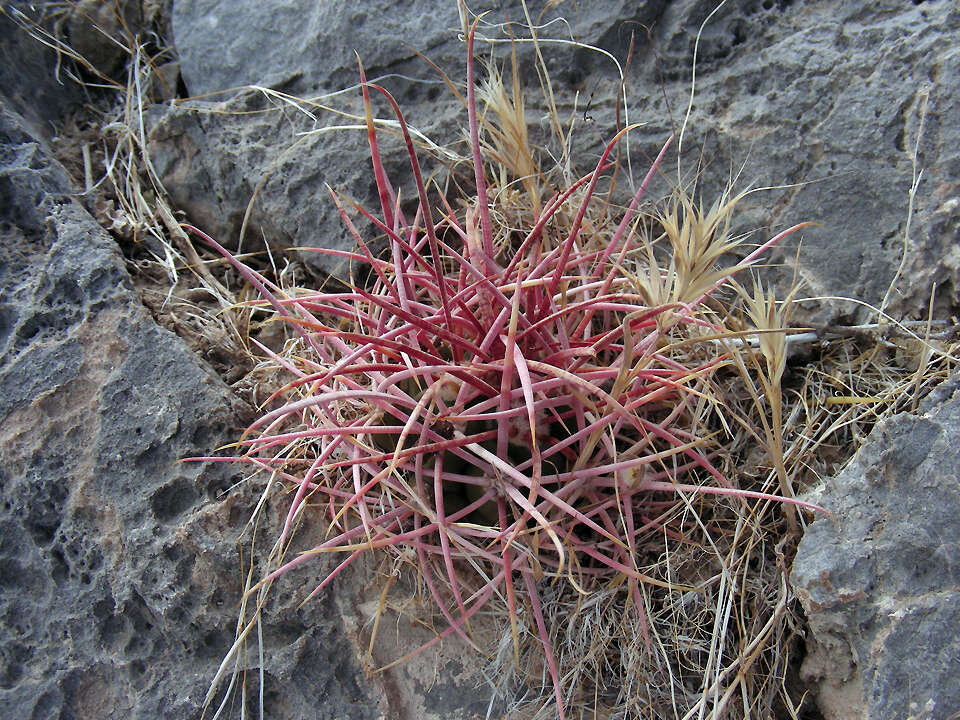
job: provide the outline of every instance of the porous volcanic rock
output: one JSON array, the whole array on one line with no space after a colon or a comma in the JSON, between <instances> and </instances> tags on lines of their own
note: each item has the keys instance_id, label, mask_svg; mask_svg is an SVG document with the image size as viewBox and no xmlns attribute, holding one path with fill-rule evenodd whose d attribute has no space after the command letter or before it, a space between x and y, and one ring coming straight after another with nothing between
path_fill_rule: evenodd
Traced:
<instances>
[{"instance_id":1,"label":"porous volcanic rock","mask_svg":"<svg viewBox=\"0 0 960 720\"><path fill-rule=\"evenodd\" d=\"M326 185L333 187L346 198L368 205L378 198L369 163L366 135L319 124L303 114L269 104L257 93L247 93L220 104L194 100L172 107L156 106L148 112L151 161L174 202L194 223L230 249L262 250L264 238L272 249L288 247L319 247L342 251L355 249L355 239L346 231ZM348 276L347 262L340 257L304 253L305 260L344 279ZM407 166L398 144L385 140L385 147L391 151L385 164L393 173ZM239 237L250 207L242 243Z\"/></svg>"},{"instance_id":2,"label":"porous volcanic rock","mask_svg":"<svg viewBox=\"0 0 960 720\"><path fill-rule=\"evenodd\" d=\"M616 133L620 78L611 57L549 39L593 43L625 65L632 39L634 52L625 76L629 121L645 123L629 135L633 174L640 175L667 136L684 128L696 46L696 86L683 137L681 166L687 182L700 170L699 187L708 205L732 175L740 186L785 186L745 198L738 228L767 234L808 219L821 225L804 231L799 267L809 295L842 295L880 304L902 258L915 146L920 178L909 235L909 262L887 307L919 314L927 305L932 281L937 280L939 308L955 307L960 299L960 257L956 248L960 218L960 110L955 75L960 44L960 9L950 0L921 2L838 0L729 0L721 6L708 0L649 1L636 3L529 4L552 79L561 117L573 121L573 165L583 173L592 168L604 143ZM333 92L356 84L354 49L397 96L410 122L444 145L462 138L462 107L414 50L423 51L456 81L463 78L464 47L455 35L460 23L454 0L410 3L386 0L363 4L298 2L283 13L251 0L221 2L174 2L172 26L187 88L195 95L256 83L307 96ZM180 104L158 120L154 146L170 191L225 242L235 238L253 187L280 154L294 146L297 121L311 128L350 124L319 109L313 120L273 99L273 113L229 117L238 108L222 97ZM322 184L326 182L367 204L376 200L361 130L339 131L329 140L310 140L290 151L257 199L255 232L278 244L345 246L345 233ZM536 84L531 44L518 45L533 134L544 128L544 104ZM504 20L524 21L519 2L497 3L480 27L483 36L505 41ZM866 313L861 306L810 303L803 314L822 321L842 313ZM343 274L342 262L311 257L328 270ZM791 266L795 243L776 257ZM320 100L358 110L339 96Z\"/></svg>"},{"instance_id":3,"label":"porous volcanic rock","mask_svg":"<svg viewBox=\"0 0 960 720\"><path fill-rule=\"evenodd\" d=\"M956 441L960 431L960 377L938 392L940 405L928 397L927 411L919 416L900 414L881 421L848 467L828 483L816 501L830 511L833 517L818 519L808 528L800 544L790 577L809 619L808 655L800 671L817 695L817 702L827 720L893 720L903 718L930 720L951 717L960 707L960 512L960 458Z\"/></svg>"},{"instance_id":4,"label":"porous volcanic rock","mask_svg":"<svg viewBox=\"0 0 960 720\"><path fill-rule=\"evenodd\" d=\"M0 716L7 718L196 718L216 667L230 644L242 577L234 541L256 499L248 488L229 489L241 478L234 467L177 461L211 450L239 432L238 403L227 387L172 334L158 327L137 299L115 242L72 198L68 178L5 106L0 116L0 497ZM378 693L370 689L359 670L350 633L353 621L332 601L323 613L296 614L292 597L281 605L270 630L268 692L277 709L273 717L379 718Z\"/></svg>"},{"instance_id":5,"label":"porous volcanic rock","mask_svg":"<svg viewBox=\"0 0 960 720\"><path fill-rule=\"evenodd\" d=\"M353 246L325 185L369 207L378 199L362 122L357 57L362 59L369 79L380 83L396 97L410 126L455 155L464 149L457 144L464 134L465 112L434 69L416 53L421 52L457 80L463 75L465 45L458 38L460 19L456 1L420 0L415 3L381 0L359 7L346 3L320 3L298 0L281 10L253 2L173 3L174 40L188 93L200 97L153 110L148 117L151 156L163 183L180 208L223 243L234 248L250 204L244 246L263 237L273 246L321 247L345 251ZM576 21L577 33L595 41L609 30L611 17L649 23L656 15L647 8L631 16L628 2L610 2L601 7L585 6ZM401 143L381 132L381 149L388 174L404 193L413 198L407 154ZM347 265L341 258L310 254L304 259L328 272L345 278ZM255 85L313 100L300 111L277 96L240 88ZM522 3L512 0L496 9L497 18L523 18ZM521 65L532 75L532 47L520 46ZM393 119L387 104L374 92L377 116ZM428 171L442 171L452 158L426 164ZM502 30L488 29L489 36L504 40ZM331 106L348 115L330 113Z\"/></svg>"}]
</instances>

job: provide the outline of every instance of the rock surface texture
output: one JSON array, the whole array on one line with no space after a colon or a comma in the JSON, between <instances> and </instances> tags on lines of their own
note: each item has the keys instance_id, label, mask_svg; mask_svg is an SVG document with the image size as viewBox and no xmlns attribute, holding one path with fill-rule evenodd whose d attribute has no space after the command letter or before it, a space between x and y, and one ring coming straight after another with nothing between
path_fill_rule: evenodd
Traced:
<instances>
[{"instance_id":1,"label":"rock surface texture","mask_svg":"<svg viewBox=\"0 0 960 720\"><path fill-rule=\"evenodd\" d=\"M0 718L198 718L208 685L232 641L244 573L236 541L259 497L233 466L177 463L230 441L249 418L233 394L178 338L157 326L136 297L116 243L72 197L75 189L44 143L84 93L54 80L57 59L0 15L0 572ZM774 231L807 219L822 225L805 232L800 264L810 294L844 294L879 303L900 262L914 170L921 170L902 285L890 305L912 312L926 307L930 282L936 279L938 308L960 303L960 10L953 1L729 0L706 22L697 49L697 87L682 145L687 172L703 164L704 202L743 164L739 185L790 185L743 200L743 227ZM189 219L234 248L252 196L245 244L351 247L324 183L364 203L376 200L364 133L358 129L359 91L330 95L356 82L355 47L371 76L396 94L411 124L453 153L462 151L463 110L417 49L459 81L464 61L455 0L263 3L246 0L172 0L172 40L188 93L199 96L253 83L276 92L240 91L145 109L151 159L173 200ZM960 550L958 546L960 397L944 394L942 407L884 422L854 465L829 485L823 500L835 517L812 524L792 574L812 625L804 673L816 688L824 718L913 718L941 720L960 708ZM347 571L319 601L297 608L317 576L287 576L276 588L265 628L265 695L269 719L427 720L484 717L489 694L455 647L371 679L360 668L377 595L367 568ZM686 115L696 34L718 3L703 0L589 3L529 3L564 121L573 121L573 162L586 173L615 132L620 79L609 57L548 39L591 42L625 62L634 33L634 53L625 79L630 121L647 123L629 136L632 161L639 172ZM532 133L546 135L531 46L518 47ZM470 5L490 21L523 20L519 0ZM399 180L406 177L403 153L384 136L387 169ZM260 664L254 648L244 660L254 707ZM410 650L411 637L390 631L398 644L382 662ZM309 115L278 92L314 97ZM74 36L101 38L71 15ZM482 25L483 36L503 41L503 28ZM320 259L321 267L344 274L342 264ZM811 318L828 311L807 305ZM120 58L101 58L113 71Z\"/></svg>"},{"instance_id":2,"label":"rock surface texture","mask_svg":"<svg viewBox=\"0 0 960 720\"><path fill-rule=\"evenodd\" d=\"M176 462L227 440L239 427L233 395L176 337L156 325L136 298L116 244L70 196L70 182L5 107L0 120L0 287L0 481L2 496L0 511L0 716L11 718L122 718L197 717L212 671L228 647L239 582L233 542L247 498L217 499L234 481L232 468ZM341 708L335 717L376 718L375 706L358 686L339 624L331 617L304 625L291 618L288 633L298 636L299 654L279 667L309 666L316 694ZM279 717L304 717L295 706Z\"/></svg>"},{"instance_id":3,"label":"rock surface texture","mask_svg":"<svg viewBox=\"0 0 960 720\"><path fill-rule=\"evenodd\" d=\"M155 325L135 294L116 243L71 196L70 180L16 115L0 102L0 513L0 718L197 718L213 671L230 645L241 579L234 539L257 498L227 491L239 478L234 467L177 463L234 437L241 424L234 395L177 337ZM272 657L267 686L275 717L379 718L378 702L359 672L351 639L352 616L333 601L312 617L280 608L269 653Z\"/></svg>"},{"instance_id":4,"label":"rock surface texture","mask_svg":"<svg viewBox=\"0 0 960 720\"><path fill-rule=\"evenodd\" d=\"M617 132L615 105L621 85L614 63L604 55L548 41L552 38L592 43L625 62L633 35L634 53L626 75L629 120L646 124L631 134L631 158L640 171L670 133L681 129L690 97L691 65L699 29L695 94L683 140L685 178L701 165L705 203L743 166L738 186L791 186L752 195L741 204L743 229L774 230L809 219L822 225L805 233L799 262L809 295L844 295L880 304L902 258L915 147L922 175L910 229L910 267L889 305L919 312L927 306L929 281L937 280L940 305L955 305L960 297L960 258L957 243L960 214L960 109L954 72L960 59L960 9L950 0L920 2L839 0L730 0L711 15L718 3L706 0L579 3L530 6L534 21L543 24L561 15L567 20L539 30L562 117L573 122L574 163L581 172L591 170L602 145ZM279 13L259 2L232 0L225 2L174 2L172 28L188 93L201 95L254 84L318 99L320 103L359 112L356 89L345 95L325 96L357 83L355 48L369 71L397 96L409 122L443 145L462 138L461 108L430 67L412 52L419 49L457 81L463 78L464 46L455 36L460 22L453 0L410 3L382 0L363 4L295 2ZM363 202L375 200L363 132L331 129L327 135L297 136L304 131L357 123L316 108L313 117L250 92L228 101L233 93L182 104L153 115L153 146L158 169L179 201L222 240L233 243L252 192L263 178L248 231L278 244L344 247L345 237L323 182ZM529 43L517 46L527 87L529 118L535 129L544 115ZM523 20L519 1L499 2L485 21ZM503 28L480 24L483 36L502 41L509 36ZM812 303L807 310L815 316L829 312ZM318 260L329 269L344 272L337 262Z\"/></svg>"},{"instance_id":5,"label":"rock surface texture","mask_svg":"<svg viewBox=\"0 0 960 720\"><path fill-rule=\"evenodd\" d=\"M918 416L900 414L880 422L851 464L828 484L816 501L832 512L833 519L819 519L806 529L790 577L806 612L812 634L807 643L808 656L800 670L817 693L819 706L828 720L907 718L930 720L952 717L960 708L960 546L957 527L960 516L960 456L956 450L960 424L960 382L960 377L942 387L938 398L928 398L928 411Z\"/></svg>"}]
</instances>

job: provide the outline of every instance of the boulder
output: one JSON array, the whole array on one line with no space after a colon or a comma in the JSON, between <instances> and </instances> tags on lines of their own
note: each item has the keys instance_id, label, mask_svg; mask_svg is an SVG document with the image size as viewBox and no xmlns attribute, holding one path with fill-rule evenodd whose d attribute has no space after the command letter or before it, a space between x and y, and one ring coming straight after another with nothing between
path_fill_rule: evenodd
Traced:
<instances>
[{"instance_id":1,"label":"boulder","mask_svg":"<svg viewBox=\"0 0 960 720\"><path fill-rule=\"evenodd\" d=\"M809 621L808 651L800 673L814 690L819 707L827 720L891 720L905 718L928 720L951 717L960 709L960 496L960 458L955 440L960 432L960 378L956 378L927 403L927 411L918 416L898 414L880 422L848 467L827 483L816 501L832 513L832 517L815 520L806 530L793 565L791 580Z\"/></svg>"},{"instance_id":2,"label":"boulder","mask_svg":"<svg viewBox=\"0 0 960 720\"><path fill-rule=\"evenodd\" d=\"M320 247L337 250L354 250L356 243L344 227L327 185L344 195L346 207L355 215L347 200L354 199L369 207L378 197L370 166L366 134L319 125L304 114L273 107L256 93L246 93L221 104L193 101L170 107L156 107L149 111L151 160L176 207L186 213L189 219L232 250L262 249L265 240L272 250L294 247ZM344 279L349 275L349 266L342 258L304 253L302 260ZM396 175L409 166L400 144L385 139L385 166ZM250 207L243 239L239 238ZM376 239L367 232L367 241Z\"/></svg>"},{"instance_id":3,"label":"boulder","mask_svg":"<svg viewBox=\"0 0 960 720\"><path fill-rule=\"evenodd\" d=\"M33 133L45 140L55 133L57 123L83 99L81 87L54 71L58 61L56 53L26 32L13 18L17 18L26 23L30 21L30 16L19 14L19 6L10 2L0 14L0 93L4 96L6 105L17 112Z\"/></svg>"},{"instance_id":4,"label":"boulder","mask_svg":"<svg viewBox=\"0 0 960 720\"><path fill-rule=\"evenodd\" d=\"M454 154L465 131L465 112L436 71L416 53L421 52L459 82L465 61L457 2L381 0L358 9L349 4L300 0L282 10L254 3L174 3L171 19L187 92L199 97L154 110L149 115L151 157L168 193L195 221L229 247L235 248L250 204L244 244L266 241L273 247L321 247L345 251L353 245L325 185L370 208L378 203L362 116L357 58L362 59L369 79L384 85L397 99L410 126ZM407 197L415 197L406 151L401 143L381 132L381 150L389 176ZM611 17L623 18L630 3L618 2L584 10L576 25L594 39L609 30ZM349 269L341 258L311 254L303 259L320 269L346 279ZM251 84L308 99L297 109L280 97L246 89ZM523 18L522 4L515 0L496 10L497 17ZM378 117L394 119L388 105L375 92L373 99ZM521 62L533 77L531 47L521 47ZM444 171L449 155L440 162L426 160L428 173ZM503 30L487 29L488 35L504 39ZM500 46L501 61L508 48ZM348 115L330 112L332 106Z\"/></svg>"},{"instance_id":5,"label":"boulder","mask_svg":"<svg viewBox=\"0 0 960 720\"><path fill-rule=\"evenodd\" d=\"M72 199L68 178L14 114L4 106L0 117L0 525L0 716L11 718L197 718L214 671L231 643L243 575L235 541L258 497L238 468L221 464L179 463L184 458L209 452L238 434L244 412L232 392L171 333L157 326L137 298L115 241ZM378 718L379 696L362 675L349 628L357 629L353 608L330 601L322 611L296 613L293 592L267 624L268 694L278 709L271 717Z\"/></svg>"},{"instance_id":6,"label":"boulder","mask_svg":"<svg viewBox=\"0 0 960 720\"><path fill-rule=\"evenodd\" d=\"M907 264L887 307L919 315L929 302L931 283L936 279L938 307L958 304L960 261L956 248L960 202L960 110L952 77L960 45L960 10L949 0L908 4L893 0L865 4L856 0L729 0L721 6L708 0L652 1L531 6L562 118L573 122L574 164L582 173L592 168L602 147L616 132L620 78L610 57L549 39L594 43L624 64L632 41L635 51L626 73L629 120L645 124L631 133L629 143L633 175L640 177L668 134L683 131L681 174L687 183L699 172L698 185L707 204L733 176L738 187L779 186L743 200L738 228L768 234L805 220L821 223L803 232L798 271L810 296L843 295L880 305L902 261L914 167L922 172L909 229ZM455 37L459 22L454 1L406 3L381 0L360 11L348 3L305 2L282 13L250 0L214 3L173 2L173 37L189 92L198 95L255 83L314 97L356 84L354 48L398 98L409 120L443 146L462 138L464 113L430 67L412 52L420 49L457 81L463 81L464 45ZM324 188L324 181L369 205L376 202L362 130L339 131L328 140L310 139L292 150L298 130L349 124L316 108L315 121L273 99L273 113L230 116L245 103L228 95L178 105L156 120L154 152L162 157L164 181L221 240L233 241L254 186L283 151L289 151L258 198L254 233L280 244L342 246L349 242ZM531 45L518 45L532 128L543 137L544 105L536 84ZM499 3L481 24L482 36L504 41L503 20L523 21L519 2ZM862 306L806 303L805 318L826 321L841 315L871 316ZM785 282L794 276L795 241L776 256ZM697 52L695 93L686 125L694 48ZM337 95L320 101L357 111L356 102ZM343 264L312 256L324 269L344 275ZM406 177L401 157L394 165ZM501 59L508 47L497 44Z\"/></svg>"}]
</instances>

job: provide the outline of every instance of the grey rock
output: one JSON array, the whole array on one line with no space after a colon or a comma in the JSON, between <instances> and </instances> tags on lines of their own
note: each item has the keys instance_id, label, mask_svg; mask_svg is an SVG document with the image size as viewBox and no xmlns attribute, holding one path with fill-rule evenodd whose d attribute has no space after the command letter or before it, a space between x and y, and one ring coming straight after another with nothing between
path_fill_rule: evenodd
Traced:
<instances>
[{"instance_id":1,"label":"grey rock","mask_svg":"<svg viewBox=\"0 0 960 720\"><path fill-rule=\"evenodd\" d=\"M324 185L370 208L378 202L365 133L356 129L325 132L330 125L355 125L362 112L358 90L332 101L354 115L353 120L317 113L314 118L246 91L219 102L195 99L169 108L156 108L149 117L151 158L166 189L188 216L228 246L236 246L247 205L255 195L244 241L266 238L271 246L320 247L345 251L354 246ZM365 4L362 11L347 3L296 2L284 10L245 2L173 4L174 37L187 90L194 94L216 93L252 83L310 97L355 86L359 76L354 48L358 50L370 79L378 79L398 100L409 124L444 145L458 141L464 132L464 112L436 74L414 51L422 52L457 79L463 73L465 45L456 37L460 19L454 2L432 0L413 4L387 0ZM381 132L381 150L390 179L409 197L415 197L405 148ZM578 33L598 38L611 32L609 17L621 17L630 3L622 2L585 10L578 20ZM310 254L304 259L327 272L346 278L348 265L339 258ZM519 1L497 9L498 16L523 17ZM393 117L387 105L374 93L378 115ZM530 47L521 51L521 62L529 65ZM260 34L248 31L253 26L269 29ZM647 17L651 12L641 9L636 17ZM426 172L444 168L435 162ZM322 96L316 102L333 102Z\"/></svg>"},{"instance_id":2,"label":"grey rock","mask_svg":"<svg viewBox=\"0 0 960 720\"><path fill-rule=\"evenodd\" d=\"M940 394L948 396L921 416L897 415L880 422L850 465L827 485L819 501L834 517L815 520L804 533L790 577L809 620L808 654L800 672L816 691L818 704L828 720L936 719L949 717L960 708L960 542L960 458L955 440L960 432L960 397L956 379Z\"/></svg>"},{"instance_id":3,"label":"grey rock","mask_svg":"<svg viewBox=\"0 0 960 720\"><path fill-rule=\"evenodd\" d=\"M433 0L374 0L362 3L298 0L282 5L230 1L202 0L198 2L174 2L172 14L172 26L188 92L195 96L252 84L282 87L296 93L316 93L356 82L356 51L360 51L365 64L378 74L386 67L396 68L416 57L410 44L425 52L453 43L460 23L456 3Z\"/></svg>"},{"instance_id":4,"label":"grey rock","mask_svg":"<svg viewBox=\"0 0 960 720\"><path fill-rule=\"evenodd\" d=\"M957 306L956 214L960 152L953 129L960 125L954 78L960 34L960 10L952 2L904 3L890 1L867 4L840 0L803 2L727 2L706 24L699 46L694 104L684 136L684 165L688 176L703 167L698 183L707 202L742 167L741 184L760 186L795 185L752 195L741 204L738 230L760 230L766 236L797 222L813 220L821 227L803 230L798 266L808 295L838 295L880 304L901 260L908 208L908 192L913 180L911 160L921 116L926 115L917 160L922 173L910 235L909 262L889 305L897 311L921 314L935 279L941 308ZM669 4L652 31L649 48L630 84L636 100L631 119L650 123L634 134L635 157L648 155L668 130L682 127L689 99L692 59L696 34L715 3L688 0ZM862 307L808 303L800 316L825 322L844 312L869 317ZM789 281L797 240L792 238L773 259L787 264L780 277Z\"/></svg>"},{"instance_id":5,"label":"grey rock","mask_svg":"<svg viewBox=\"0 0 960 720\"><path fill-rule=\"evenodd\" d=\"M450 73L464 66L463 43L458 37L462 27L456 0L369 0L355 4L326 0L295 0L280 7L245 0L173 2L172 23L174 42L182 63L185 82L190 95L216 93L254 84L281 88L289 92L308 95L337 90L357 83L357 53L371 76L390 75L439 80L416 54L421 52ZM653 24L667 4L664 0L613 0L599 4L584 4L565 19L573 37L613 48L625 48L622 23ZM475 13L491 9L479 31L501 40L510 37L502 28L489 28L489 24L523 20L523 9L520 0L502 0L493 4L467 3ZM535 22L545 22L562 16L548 9L543 15L544 3L527 3ZM437 98L401 96L405 101L436 102ZM399 87L414 93L417 88L400 83Z\"/></svg>"},{"instance_id":6,"label":"grey rock","mask_svg":"<svg viewBox=\"0 0 960 720\"><path fill-rule=\"evenodd\" d=\"M258 497L249 484L235 487L240 471L224 464L177 463L181 459L210 451L239 432L242 410L227 387L173 335L157 326L137 299L115 243L72 198L66 175L4 106L0 116L0 714L4 718L197 718L212 675L232 641L241 576L235 542ZM310 578L299 578L300 584L271 611L267 624L266 692L276 718L379 718L380 693L363 679L349 627L356 627L355 611L346 601L297 612L294 607Z\"/></svg>"},{"instance_id":7,"label":"grey rock","mask_svg":"<svg viewBox=\"0 0 960 720\"><path fill-rule=\"evenodd\" d=\"M150 115L150 151L153 165L174 202L194 223L228 247L238 248L244 217L251 207L242 247L261 249L264 237L273 249L293 246L353 250L356 244L346 230L326 187L327 183L345 197L368 205L378 198L367 155L365 134L344 130L325 131L302 114L267 108L261 97L249 93L222 105L194 101L169 108L154 108ZM346 277L346 263L337 257L312 255L307 258L317 266ZM396 144L385 141L386 165L395 172L405 159Z\"/></svg>"},{"instance_id":8,"label":"grey rock","mask_svg":"<svg viewBox=\"0 0 960 720\"><path fill-rule=\"evenodd\" d=\"M917 159L923 171L911 227L909 260L889 307L918 315L927 306L932 281L937 280L939 308L960 303L960 261L956 249L960 195L960 113L954 79L960 43L960 10L949 0L910 4L892 0L866 4L855 0L822 0L800 3L777 0L730 0L708 22L699 41L695 100L684 136L685 179L703 167L697 184L707 202L744 165L740 185L791 187L754 194L742 202L739 229L772 233L808 219L821 226L803 231L799 270L810 295L842 295L880 304L901 261L912 173L911 158L921 115L926 115ZM412 11L405 2L305 3L288 15L247 0L224 3L174 2L173 36L189 91L196 94L257 82L308 95L353 85L356 81L354 47L367 61L372 75L396 73L421 79L418 84L395 77L388 83L413 123L431 128L435 142L448 143L462 137L463 120L430 124L431 117L455 118L459 109L431 70L401 43L423 50L455 79L462 79L463 48L452 32L458 25L454 2L420 3ZM624 62L633 34L634 54L628 73L629 119L647 124L630 134L634 174L640 176L669 133L682 127L689 95L691 65L697 32L717 4L709 1L580 4L577 8L530 6L541 23L566 12L569 26L551 25L540 37L572 37L599 46ZM212 127L236 122L216 114L185 120L183 106L167 122L167 141L159 143L168 168L194 164L197 170L165 175L171 191L184 180L198 218L213 218L208 228L230 239L250 197L249 185L290 142L287 122L278 123L279 133L264 133L265 120L250 119L251 129L237 133ZM259 224L268 239L300 246L322 241L341 247L347 242L321 182L353 192L370 181L364 144L341 137L294 154L283 174L296 193L266 192ZM574 160L581 171L590 170L604 143L617 131L615 108L620 81L609 58L565 45L543 45L562 115L574 117ZM869 315L862 307L810 302L800 318L826 321L840 314ZM784 283L795 274L791 265L799 236L774 255ZM487 20L523 20L518 2L498 3ZM176 128L193 121L208 135L198 143L195 131L179 150ZM535 83L529 45L520 46L521 67L530 87ZM531 87L528 104L535 131L544 108ZM221 156L238 172L210 172ZM360 191L355 199L367 203L376 197Z\"/></svg>"},{"instance_id":9,"label":"grey rock","mask_svg":"<svg viewBox=\"0 0 960 720\"><path fill-rule=\"evenodd\" d=\"M122 67L129 54L128 48L132 39L143 24L143 8L140 0L122 0L116 3L104 3L97 0L80 0L69 8L66 24L71 47L101 73L110 77Z\"/></svg>"},{"instance_id":10,"label":"grey rock","mask_svg":"<svg viewBox=\"0 0 960 720\"><path fill-rule=\"evenodd\" d=\"M6 104L14 109L28 124L32 132L40 134L46 140L55 132L55 124L62 121L67 112L83 99L80 86L55 72L57 60L56 53L27 34L12 18L20 10L21 4L11 3L0 9L0 92L6 100Z\"/></svg>"}]
</instances>

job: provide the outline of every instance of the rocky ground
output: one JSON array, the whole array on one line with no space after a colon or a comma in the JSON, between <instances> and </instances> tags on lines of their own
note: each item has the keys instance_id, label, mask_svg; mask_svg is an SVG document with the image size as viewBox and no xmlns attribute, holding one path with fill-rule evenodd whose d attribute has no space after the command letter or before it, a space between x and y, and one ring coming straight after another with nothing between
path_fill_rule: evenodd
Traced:
<instances>
[{"instance_id":1,"label":"rocky ground","mask_svg":"<svg viewBox=\"0 0 960 720\"><path fill-rule=\"evenodd\" d=\"M251 418L250 389L227 385L231 353L212 357L195 334L175 335L162 302L144 301L128 271L163 250L156 240L124 225L121 198L92 187L110 157L91 130L93 110L116 102L116 92L96 88L95 71L125 86L131 57L106 38L137 32L158 53L152 88L141 89L132 137L178 212L232 247L283 249L306 245L347 246L324 182L363 202L375 199L363 133L335 128L358 121L323 108L357 113L359 93L331 94L356 83L356 47L370 76L383 78L415 127L444 145L459 139L461 107L416 49L457 79L464 61L456 3L436 0L285 4L245 2L102 3L83 1L49 15L46 27L91 61L87 69L41 44L17 23L37 8L10 4L0 19L0 650L0 716L15 718L199 718L208 686L233 638L245 561L236 542L258 497L232 465L179 463L232 440ZM784 251L782 277L802 276L807 296L853 296L905 318L924 318L935 283L934 316L951 324L960 301L960 12L952 1L729 0L699 29L716 5L698 0L559 4L545 12L543 38L574 37L626 62L630 121L645 123L630 134L630 155L640 168L685 117L696 48L696 86L682 147L683 166L704 168L698 184L707 196L741 170L739 184L781 188L748 197L739 218L745 228L776 228L812 218L798 255ZM812 492L833 516L813 522L799 547L791 579L808 621L806 654L793 680L811 691L808 718L944 719L960 713L960 464L954 439L960 431L960 397L949 381L911 413L883 418L847 469ZM309 578L286 578L263 634L269 718L466 718L486 715L490 692L454 643L381 676L363 673L368 621L377 603L373 567L344 576L319 602L295 607L312 586ZM574 119L573 158L587 170L616 128L620 77L611 58L570 44L543 45L561 109ZM804 322L866 321L863 306L815 300L803 304ZM491 3L489 22L523 19L520 2ZM531 47L520 45L519 65L535 90ZM393 636L400 647L418 636L401 623ZM530 92L530 116L537 119L543 102ZM346 271L313 257L314 271ZM252 651L244 665L255 672L261 663ZM499 27L485 27L486 37L505 38ZM83 143L93 156L84 172Z\"/></svg>"}]
</instances>

